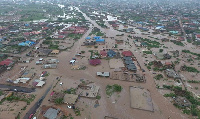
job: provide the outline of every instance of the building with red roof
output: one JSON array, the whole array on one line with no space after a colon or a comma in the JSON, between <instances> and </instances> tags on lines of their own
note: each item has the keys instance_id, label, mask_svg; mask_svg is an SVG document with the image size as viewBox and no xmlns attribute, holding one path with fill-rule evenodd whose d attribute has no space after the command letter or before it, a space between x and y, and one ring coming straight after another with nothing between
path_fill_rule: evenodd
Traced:
<instances>
[{"instance_id":1,"label":"building with red roof","mask_svg":"<svg viewBox=\"0 0 200 119\"><path fill-rule=\"evenodd\" d=\"M196 37L196 40L200 40L200 34L198 34L194 37Z\"/></svg>"},{"instance_id":2,"label":"building with red roof","mask_svg":"<svg viewBox=\"0 0 200 119\"><path fill-rule=\"evenodd\" d=\"M0 62L0 66L11 66L13 63L13 61L9 59L5 59L7 60L4 60Z\"/></svg>"},{"instance_id":3,"label":"building with red roof","mask_svg":"<svg viewBox=\"0 0 200 119\"><path fill-rule=\"evenodd\" d=\"M131 51L126 51L122 52L122 55L126 57L130 57L134 55L133 54Z\"/></svg>"},{"instance_id":4,"label":"building with red roof","mask_svg":"<svg viewBox=\"0 0 200 119\"><path fill-rule=\"evenodd\" d=\"M95 66L101 64L101 63L100 59L93 59L89 60L90 65L94 65Z\"/></svg>"},{"instance_id":5,"label":"building with red roof","mask_svg":"<svg viewBox=\"0 0 200 119\"><path fill-rule=\"evenodd\" d=\"M107 57L107 52L103 50L101 50L100 53L101 57L103 58Z\"/></svg>"}]
</instances>

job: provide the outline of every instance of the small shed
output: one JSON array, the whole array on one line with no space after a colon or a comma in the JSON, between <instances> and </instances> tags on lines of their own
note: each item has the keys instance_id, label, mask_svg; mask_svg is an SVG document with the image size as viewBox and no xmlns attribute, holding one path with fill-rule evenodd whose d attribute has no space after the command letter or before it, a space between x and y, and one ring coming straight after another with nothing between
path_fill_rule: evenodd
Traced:
<instances>
[{"instance_id":1,"label":"small shed","mask_svg":"<svg viewBox=\"0 0 200 119\"><path fill-rule=\"evenodd\" d=\"M54 50L50 53L53 54L59 54L60 51L58 50Z\"/></svg>"}]
</instances>

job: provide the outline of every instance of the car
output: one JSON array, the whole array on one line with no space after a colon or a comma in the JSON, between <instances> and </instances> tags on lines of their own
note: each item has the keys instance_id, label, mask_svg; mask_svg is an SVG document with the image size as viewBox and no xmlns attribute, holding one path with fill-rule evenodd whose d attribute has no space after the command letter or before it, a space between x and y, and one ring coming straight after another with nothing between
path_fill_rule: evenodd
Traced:
<instances>
[{"instance_id":1,"label":"car","mask_svg":"<svg viewBox=\"0 0 200 119\"><path fill-rule=\"evenodd\" d=\"M29 119L33 119L32 118L34 114L30 114Z\"/></svg>"},{"instance_id":2,"label":"car","mask_svg":"<svg viewBox=\"0 0 200 119\"><path fill-rule=\"evenodd\" d=\"M142 72L145 72L144 68L143 70L142 68Z\"/></svg>"}]
</instances>

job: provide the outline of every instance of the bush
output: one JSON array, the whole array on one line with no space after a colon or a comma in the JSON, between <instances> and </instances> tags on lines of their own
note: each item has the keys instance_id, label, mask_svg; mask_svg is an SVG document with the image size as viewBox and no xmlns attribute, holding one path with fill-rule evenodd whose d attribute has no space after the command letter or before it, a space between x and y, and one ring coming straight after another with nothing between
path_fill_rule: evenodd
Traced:
<instances>
[{"instance_id":1,"label":"bush","mask_svg":"<svg viewBox=\"0 0 200 119\"><path fill-rule=\"evenodd\" d=\"M157 80L161 80L159 79L163 78L163 75L161 74L156 75L154 78Z\"/></svg>"},{"instance_id":2,"label":"bush","mask_svg":"<svg viewBox=\"0 0 200 119\"><path fill-rule=\"evenodd\" d=\"M168 93L170 94L165 94L162 96L167 97L175 97L177 96L173 93Z\"/></svg>"},{"instance_id":3,"label":"bush","mask_svg":"<svg viewBox=\"0 0 200 119\"><path fill-rule=\"evenodd\" d=\"M81 53L85 53L85 51L81 51Z\"/></svg>"},{"instance_id":4,"label":"bush","mask_svg":"<svg viewBox=\"0 0 200 119\"><path fill-rule=\"evenodd\" d=\"M100 100L98 99L101 99L101 97L102 96L98 95L97 94L96 99Z\"/></svg>"},{"instance_id":5,"label":"bush","mask_svg":"<svg viewBox=\"0 0 200 119\"><path fill-rule=\"evenodd\" d=\"M115 92L121 92L123 88L119 85L118 84L114 84L113 87Z\"/></svg>"},{"instance_id":6,"label":"bush","mask_svg":"<svg viewBox=\"0 0 200 119\"><path fill-rule=\"evenodd\" d=\"M54 103L57 104L62 104L63 102L63 98L58 98L56 99L55 99Z\"/></svg>"},{"instance_id":7,"label":"bush","mask_svg":"<svg viewBox=\"0 0 200 119\"><path fill-rule=\"evenodd\" d=\"M163 49L159 49L159 52L163 52Z\"/></svg>"}]
</instances>

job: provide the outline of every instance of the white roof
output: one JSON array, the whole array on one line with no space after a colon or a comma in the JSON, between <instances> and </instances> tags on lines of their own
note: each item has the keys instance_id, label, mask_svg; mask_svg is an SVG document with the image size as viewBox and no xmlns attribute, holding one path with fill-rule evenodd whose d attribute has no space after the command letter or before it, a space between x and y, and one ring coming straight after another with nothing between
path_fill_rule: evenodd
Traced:
<instances>
[{"instance_id":1,"label":"white roof","mask_svg":"<svg viewBox=\"0 0 200 119\"><path fill-rule=\"evenodd\" d=\"M97 72L97 75L100 76L109 76L109 72Z\"/></svg>"},{"instance_id":2,"label":"white roof","mask_svg":"<svg viewBox=\"0 0 200 119\"><path fill-rule=\"evenodd\" d=\"M73 63L77 60L71 60L70 63Z\"/></svg>"},{"instance_id":3,"label":"white roof","mask_svg":"<svg viewBox=\"0 0 200 119\"><path fill-rule=\"evenodd\" d=\"M44 81L40 81L36 86L41 87L46 83Z\"/></svg>"}]
</instances>

